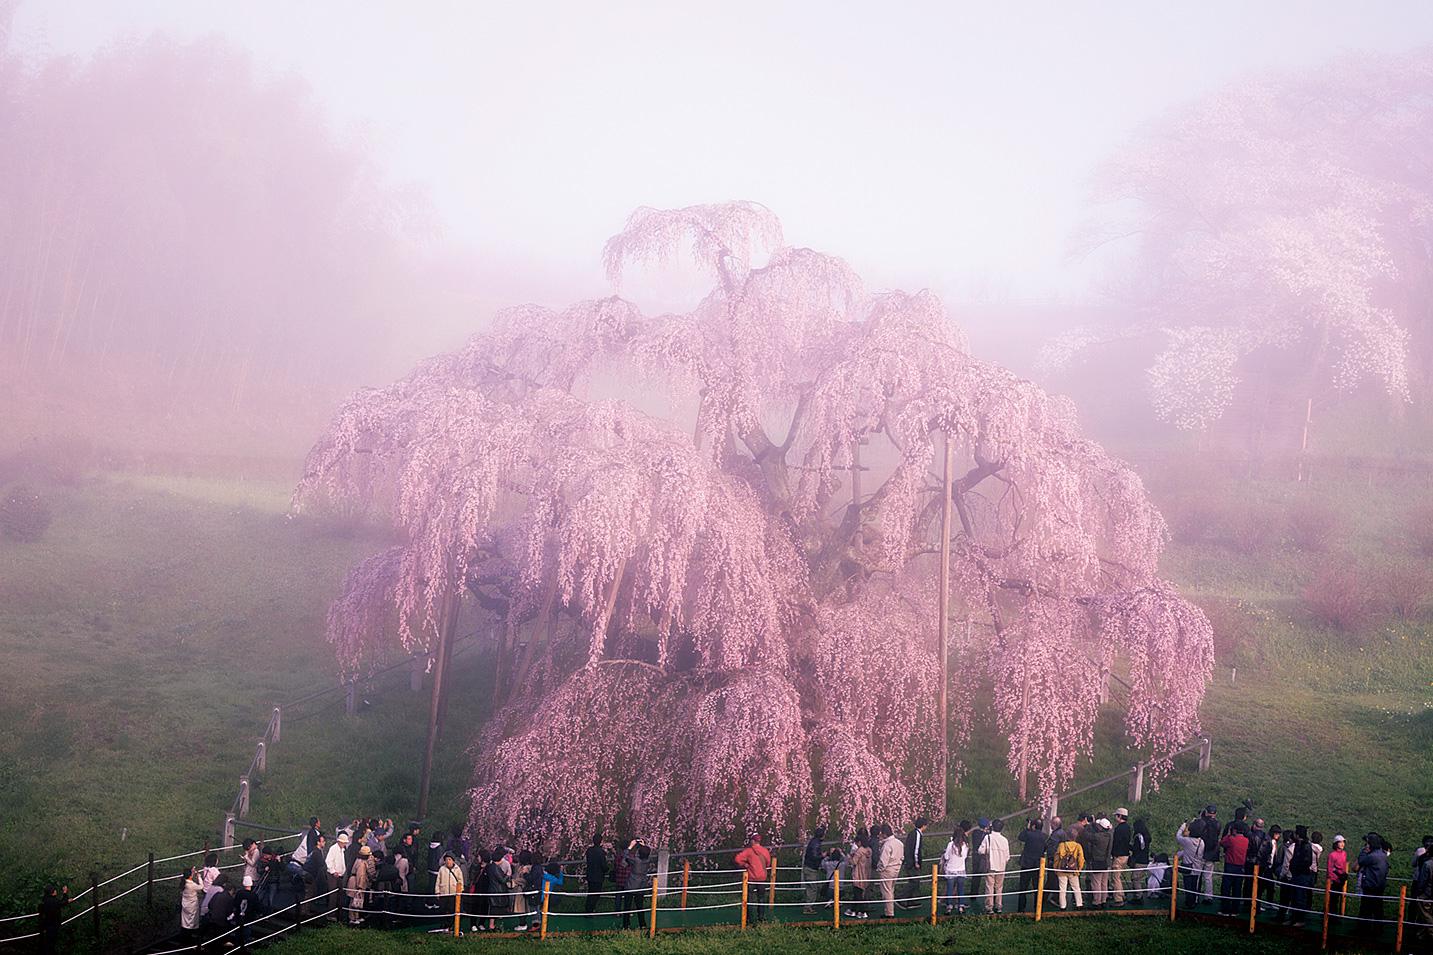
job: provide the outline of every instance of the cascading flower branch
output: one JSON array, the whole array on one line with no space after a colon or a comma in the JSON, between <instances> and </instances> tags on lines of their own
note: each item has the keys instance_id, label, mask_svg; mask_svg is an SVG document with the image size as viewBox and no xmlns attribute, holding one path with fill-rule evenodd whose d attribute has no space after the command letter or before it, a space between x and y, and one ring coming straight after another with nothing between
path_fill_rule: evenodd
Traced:
<instances>
[{"instance_id":1,"label":"cascading flower branch","mask_svg":"<svg viewBox=\"0 0 1433 955\"><path fill-rule=\"evenodd\" d=\"M474 745L471 826L477 836L566 848L597 830L622 826L675 843L710 844L752 828L791 827L813 819L900 822L943 806L942 737L962 746L971 736L973 701L992 693L997 724L1009 739L1012 772L1030 767L1045 798L1062 788L1092 747L1101 675L1120 665L1131 671L1127 734L1153 758L1195 733L1213 646L1207 620L1156 574L1166 529L1135 474L1079 433L1070 404L974 357L932 294L867 293L845 262L809 249L781 248L777 219L754 202L638 212L605 251L614 281L630 261L690 252L718 285L691 313L650 317L617 297L560 309L516 308L457 352L427 361L402 382L353 396L312 451L294 502L300 510L331 497L389 514L402 544L356 569L330 613L330 636L345 668L375 665L384 647L429 648L455 612L486 615L491 630L496 708ZM948 727L938 725L937 596L941 484L935 473L948 441L953 459L952 658L960 662ZM696 421L596 397L637 374L696 395Z\"/></svg>"}]
</instances>

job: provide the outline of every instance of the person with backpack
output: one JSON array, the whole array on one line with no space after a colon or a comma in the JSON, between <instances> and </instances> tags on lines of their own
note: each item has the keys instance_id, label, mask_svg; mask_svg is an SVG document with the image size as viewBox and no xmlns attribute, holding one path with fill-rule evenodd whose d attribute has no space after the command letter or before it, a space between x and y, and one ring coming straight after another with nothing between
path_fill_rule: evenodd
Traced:
<instances>
[{"instance_id":1,"label":"person with backpack","mask_svg":"<svg viewBox=\"0 0 1433 955\"><path fill-rule=\"evenodd\" d=\"M1076 909L1083 909L1083 900L1080 882L1080 874L1085 866L1084 851L1077 838L1067 833L1064 841L1059 844L1055 856L1055 866L1058 883L1058 902L1060 910L1066 910L1067 890L1072 890Z\"/></svg>"},{"instance_id":2,"label":"person with backpack","mask_svg":"<svg viewBox=\"0 0 1433 955\"><path fill-rule=\"evenodd\" d=\"M1378 833L1370 832L1365 836L1358 860L1358 875L1361 898L1359 916L1364 919L1382 920L1384 916L1384 894L1387 882L1389 863L1389 849L1386 841ZM1382 925L1368 924L1373 937L1381 935Z\"/></svg>"}]
</instances>

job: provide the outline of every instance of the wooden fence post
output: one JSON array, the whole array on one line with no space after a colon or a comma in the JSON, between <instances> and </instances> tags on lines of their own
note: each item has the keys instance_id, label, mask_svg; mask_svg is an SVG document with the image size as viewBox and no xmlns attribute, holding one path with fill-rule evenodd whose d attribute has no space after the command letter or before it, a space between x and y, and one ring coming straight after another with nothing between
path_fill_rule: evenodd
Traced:
<instances>
[{"instance_id":1,"label":"wooden fence post","mask_svg":"<svg viewBox=\"0 0 1433 955\"><path fill-rule=\"evenodd\" d=\"M1175 922L1177 915L1177 902L1179 891L1179 852L1172 857L1171 867L1171 894L1169 914L1170 922Z\"/></svg>"},{"instance_id":2,"label":"wooden fence post","mask_svg":"<svg viewBox=\"0 0 1433 955\"><path fill-rule=\"evenodd\" d=\"M452 935L455 939L461 937L460 924L462 891L460 891L454 894L454 909Z\"/></svg>"},{"instance_id":3,"label":"wooden fence post","mask_svg":"<svg viewBox=\"0 0 1433 955\"><path fill-rule=\"evenodd\" d=\"M1144 782L1145 763L1141 762L1135 766L1131 780L1129 795L1131 803L1137 803L1141 801Z\"/></svg>"},{"instance_id":4,"label":"wooden fence post","mask_svg":"<svg viewBox=\"0 0 1433 955\"><path fill-rule=\"evenodd\" d=\"M1346 910L1348 894L1347 890L1348 880L1346 877L1341 888L1340 917L1346 915Z\"/></svg>"},{"instance_id":5,"label":"wooden fence post","mask_svg":"<svg viewBox=\"0 0 1433 955\"><path fill-rule=\"evenodd\" d=\"M650 908L649 938L655 938L657 918L658 896L658 880L655 874L652 878Z\"/></svg>"},{"instance_id":6,"label":"wooden fence post","mask_svg":"<svg viewBox=\"0 0 1433 955\"><path fill-rule=\"evenodd\" d=\"M281 734L282 712L281 706L277 705L273 708L272 725L272 730L270 736L270 741L276 743L280 741Z\"/></svg>"},{"instance_id":7,"label":"wooden fence post","mask_svg":"<svg viewBox=\"0 0 1433 955\"><path fill-rule=\"evenodd\" d=\"M774 918L774 903L777 880L777 853L774 848L771 853L771 866L769 877L767 908L769 917Z\"/></svg>"},{"instance_id":8,"label":"wooden fence post","mask_svg":"<svg viewBox=\"0 0 1433 955\"><path fill-rule=\"evenodd\" d=\"M1210 739L1206 737L1200 740L1198 772L1202 773L1209 770L1211 763L1211 757L1212 745Z\"/></svg>"},{"instance_id":9,"label":"wooden fence post","mask_svg":"<svg viewBox=\"0 0 1433 955\"><path fill-rule=\"evenodd\" d=\"M1258 886L1260 867L1255 863L1252 875L1250 916L1249 915L1248 931L1251 935L1255 934L1256 919L1257 913Z\"/></svg>"},{"instance_id":10,"label":"wooden fence post","mask_svg":"<svg viewBox=\"0 0 1433 955\"><path fill-rule=\"evenodd\" d=\"M235 813L231 811L226 811L221 836L221 845L226 846L233 845L234 833Z\"/></svg>"},{"instance_id":11,"label":"wooden fence post","mask_svg":"<svg viewBox=\"0 0 1433 955\"><path fill-rule=\"evenodd\" d=\"M685 910L687 906L688 888L691 868L689 860L685 860L683 870L681 896L681 909Z\"/></svg>"},{"instance_id":12,"label":"wooden fence post","mask_svg":"<svg viewBox=\"0 0 1433 955\"><path fill-rule=\"evenodd\" d=\"M930 904L930 925L937 925L938 896L938 878L939 868L938 864L932 864L932 874Z\"/></svg>"},{"instance_id":13,"label":"wooden fence post","mask_svg":"<svg viewBox=\"0 0 1433 955\"><path fill-rule=\"evenodd\" d=\"M261 773L266 772L266 744L262 738L258 741L255 759L255 766L257 771Z\"/></svg>"},{"instance_id":14,"label":"wooden fence post","mask_svg":"<svg viewBox=\"0 0 1433 955\"><path fill-rule=\"evenodd\" d=\"M250 807L249 778L247 774L240 776L237 818L242 819L246 818ZM225 845L232 845L232 842L226 842Z\"/></svg>"},{"instance_id":15,"label":"wooden fence post","mask_svg":"<svg viewBox=\"0 0 1433 955\"><path fill-rule=\"evenodd\" d=\"M1038 922L1042 920L1043 912L1043 904L1045 896L1045 889L1047 861L1046 857L1042 856L1040 863L1037 890L1037 897L1035 901L1035 921Z\"/></svg>"},{"instance_id":16,"label":"wooden fence post","mask_svg":"<svg viewBox=\"0 0 1433 955\"><path fill-rule=\"evenodd\" d=\"M1323 903L1322 934L1321 949L1326 949L1328 942L1328 934L1330 917L1331 891L1331 877L1326 876L1326 884Z\"/></svg>"},{"instance_id":17,"label":"wooden fence post","mask_svg":"<svg viewBox=\"0 0 1433 955\"><path fill-rule=\"evenodd\" d=\"M840 871L838 867L833 874L833 928L839 930L840 926L841 912L840 887Z\"/></svg>"},{"instance_id":18,"label":"wooden fence post","mask_svg":"<svg viewBox=\"0 0 1433 955\"><path fill-rule=\"evenodd\" d=\"M1398 911L1398 917L1395 940L1394 953L1396 955L1402 951L1405 920L1407 886L1405 885L1400 887Z\"/></svg>"},{"instance_id":19,"label":"wooden fence post","mask_svg":"<svg viewBox=\"0 0 1433 955\"><path fill-rule=\"evenodd\" d=\"M147 883L146 892L146 908L152 908L153 904L154 872L155 860L153 851L149 851L147 861L147 870L146 879Z\"/></svg>"},{"instance_id":20,"label":"wooden fence post","mask_svg":"<svg viewBox=\"0 0 1433 955\"><path fill-rule=\"evenodd\" d=\"M302 894L296 892L293 904L293 929L296 934L299 931L302 923Z\"/></svg>"},{"instance_id":21,"label":"wooden fence post","mask_svg":"<svg viewBox=\"0 0 1433 955\"><path fill-rule=\"evenodd\" d=\"M544 941L547 936L547 931L549 904L551 892L544 892L540 921L539 939Z\"/></svg>"},{"instance_id":22,"label":"wooden fence post","mask_svg":"<svg viewBox=\"0 0 1433 955\"><path fill-rule=\"evenodd\" d=\"M356 713L356 684L355 680L351 679L346 683L345 696L345 710L346 714L351 716Z\"/></svg>"},{"instance_id":23,"label":"wooden fence post","mask_svg":"<svg viewBox=\"0 0 1433 955\"><path fill-rule=\"evenodd\" d=\"M741 930L745 930L747 926L747 906L749 891L749 873L744 871L742 881L742 899L740 923Z\"/></svg>"},{"instance_id":24,"label":"wooden fence post","mask_svg":"<svg viewBox=\"0 0 1433 955\"><path fill-rule=\"evenodd\" d=\"M90 874L91 878L91 903L93 923L93 932L97 946L100 941L100 908L99 887L97 873L92 871Z\"/></svg>"}]
</instances>

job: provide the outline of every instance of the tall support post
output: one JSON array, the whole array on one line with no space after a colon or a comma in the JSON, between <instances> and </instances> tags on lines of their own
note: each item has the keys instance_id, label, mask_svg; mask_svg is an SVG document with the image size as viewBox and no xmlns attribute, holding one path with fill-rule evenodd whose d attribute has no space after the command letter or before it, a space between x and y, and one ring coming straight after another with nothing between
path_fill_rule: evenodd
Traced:
<instances>
[{"instance_id":1,"label":"tall support post","mask_svg":"<svg viewBox=\"0 0 1433 955\"><path fill-rule=\"evenodd\" d=\"M462 892L458 892L454 894L454 911L453 918L452 937L456 939L461 936L460 922L461 914L461 904Z\"/></svg>"},{"instance_id":2,"label":"tall support post","mask_svg":"<svg viewBox=\"0 0 1433 955\"><path fill-rule=\"evenodd\" d=\"M257 746L255 760L255 767L258 772L262 773L266 772L266 760L267 752L265 740L259 739Z\"/></svg>"},{"instance_id":3,"label":"tall support post","mask_svg":"<svg viewBox=\"0 0 1433 955\"><path fill-rule=\"evenodd\" d=\"M231 811L226 811L221 836L221 845L227 846L234 845L235 813Z\"/></svg>"},{"instance_id":4,"label":"tall support post","mask_svg":"<svg viewBox=\"0 0 1433 955\"><path fill-rule=\"evenodd\" d=\"M1407 890L1407 885L1400 887L1397 924L1394 951L1395 955L1402 951L1405 921Z\"/></svg>"},{"instance_id":5,"label":"tall support post","mask_svg":"<svg viewBox=\"0 0 1433 955\"><path fill-rule=\"evenodd\" d=\"M932 868L930 902L930 911L929 915L930 925L937 925L939 865L933 863Z\"/></svg>"},{"instance_id":6,"label":"tall support post","mask_svg":"<svg viewBox=\"0 0 1433 955\"><path fill-rule=\"evenodd\" d=\"M1170 921L1175 922L1177 915L1177 902L1179 891L1179 854L1177 853L1172 857L1171 867L1171 892L1169 914Z\"/></svg>"},{"instance_id":7,"label":"tall support post","mask_svg":"<svg viewBox=\"0 0 1433 955\"><path fill-rule=\"evenodd\" d=\"M1250 935L1255 935L1257 910L1258 886L1260 867L1256 864L1253 868L1251 890L1251 902L1249 919L1248 924L1248 931Z\"/></svg>"},{"instance_id":8,"label":"tall support post","mask_svg":"<svg viewBox=\"0 0 1433 955\"><path fill-rule=\"evenodd\" d=\"M345 710L346 714L351 716L356 713L356 681L351 677L345 684Z\"/></svg>"},{"instance_id":9,"label":"tall support post","mask_svg":"<svg viewBox=\"0 0 1433 955\"><path fill-rule=\"evenodd\" d=\"M771 852L771 863L769 875L767 906L769 917L774 917L774 904L777 879L777 852L774 848Z\"/></svg>"},{"instance_id":10,"label":"tall support post","mask_svg":"<svg viewBox=\"0 0 1433 955\"><path fill-rule=\"evenodd\" d=\"M1211 765L1212 745L1210 739L1206 737L1200 740L1198 772L1202 773L1208 771Z\"/></svg>"},{"instance_id":11,"label":"tall support post","mask_svg":"<svg viewBox=\"0 0 1433 955\"><path fill-rule=\"evenodd\" d=\"M681 909L685 910L687 906L688 890L691 869L690 860L684 862L683 870L681 896Z\"/></svg>"},{"instance_id":12,"label":"tall support post","mask_svg":"<svg viewBox=\"0 0 1433 955\"><path fill-rule=\"evenodd\" d=\"M1348 881L1346 878L1343 882L1341 889L1340 910L1340 916L1342 917L1346 915L1346 911L1348 894L1347 889Z\"/></svg>"},{"instance_id":13,"label":"tall support post","mask_svg":"<svg viewBox=\"0 0 1433 955\"><path fill-rule=\"evenodd\" d=\"M749 873L744 871L742 878L742 888L740 922L740 928L744 931L747 927L747 906L749 895Z\"/></svg>"},{"instance_id":14,"label":"tall support post","mask_svg":"<svg viewBox=\"0 0 1433 955\"><path fill-rule=\"evenodd\" d=\"M551 892L544 892L540 920L539 939L544 941L547 936L547 931L549 904Z\"/></svg>"},{"instance_id":15,"label":"tall support post","mask_svg":"<svg viewBox=\"0 0 1433 955\"><path fill-rule=\"evenodd\" d=\"M439 636L439 643L435 651L435 665L426 743L420 777L420 785L416 813L417 819L427 819L432 765L444 694L449 657L448 652L456 626L458 598L456 589L447 602L445 617Z\"/></svg>"},{"instance_id":16,"label":"tall support post","mask_svg":"<svg viewBox=\"0 0 1433 955\"><path fill-rule=\"evenodd\" d=\"M940 677L937 718L940 743L940 815L946 815L949 757L948 691L949 674L948 669L951 513L952 509L952 477L954 448L948 432L943 434L944 454L942 490L940 557L938 612L938 662Z\"/></svg>"},{"instance_id":17,"label":"tall support post","mask_svg":"<svg viewBox=\"0 0 1433 955\"><path fill-rule=\"evenodd\" d=\"M1129 795L1131 803L1136 803L1141 802L1144 782L1145 768L1145 763L1141 762L1134 767L1132 776Z\"/></svg>"},{"instance_id":18,"label":"tall support post","mask_svg":"<svg viewBox=\"0 0 1433 955\"><path fill-rule=\"evenodd\" d=\"M281 737L282 715L282 707L277 705L273 708L272 723L272 728L270 736L271 742L278 743Z\"/></svg>"},{"instance_id":19,"label":"tall support post","mask_svg":"<svg viewBox=\"0 0 1433 955\"><path fill-rule=\"evenodd\" d=\"M238 810L237 815L239 819L243 819L247 818L250 805L250 795L249 778L247 774L240 775L239 787ZM228 845L233 843L224 843Z\"/></svg>"},{"instance_id":20,"label":"tall support post","mask_svg":"<svg viewBox=\"0 0 1433 955\"><path fill-rule=\"evenodd\" d=\"M840 871L838 867L833 874L833 929L840 930L841 909L840 886Z\"/></svg>"},{"instance_id":21,"label":"tall support post","mask_svg":"<svg viewBox=\"0 0 1433 955\"><path fill-rule=\"evenodd\" d=\"M1322 933L1321 949L1327 949L1329 925L1330 919L1331 889L1331 877L1326 876L1326 883L1323 904ZM1255 899L1257 899L1257 888L1256 886Z\"/></svg>"},{"instance_id":22,"label":"tall support post","mask_svg":"<svg viewBox=\"0 0 1433 955\"><path fill-rule=\"evenodd\" d=\"M420 655L413 657L410 664L410 690L413 692L420 692L422 687L422 681L425 667L423 662L424 657Z\"/></svg>"},{"instance_id":23,"label":"tall support post","mask_svg":"<svg viewBox=\"0 0 1433 955\"><path fill-rule=\"evenodd\" d=\"M1038 880L1037 883L1037 896L1035 902L1035 921L1038 922L1042 920L1043 914L1043 906L1046 893L1047 858L1043 855L1040 861Z\"/></svg>"}]
</instances>

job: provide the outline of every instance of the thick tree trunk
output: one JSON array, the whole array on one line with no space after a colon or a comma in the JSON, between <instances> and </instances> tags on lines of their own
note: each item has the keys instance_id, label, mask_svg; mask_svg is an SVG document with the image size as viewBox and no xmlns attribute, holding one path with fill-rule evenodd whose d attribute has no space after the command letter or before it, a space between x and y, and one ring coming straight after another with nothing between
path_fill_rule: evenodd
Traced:
<instances>
[{"instance_id":1,"label":"thick tree trunk","mask_svg":"<svg viewBox=\"0 0 1433 955\"><path fill-rule=\"evenodd\" d=\"M419 820L427 818L433 758L447 690L448 672L451 656L451 648L456 627L460 599L456 592L449 600L446 609L445 618L439 632L439 643L435 650L435 666L427 736L421 770L416 815Z\"/></svg>"}]
</instances>

